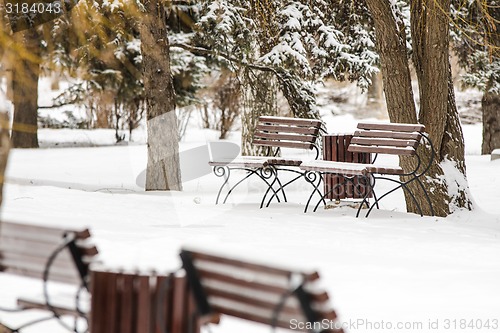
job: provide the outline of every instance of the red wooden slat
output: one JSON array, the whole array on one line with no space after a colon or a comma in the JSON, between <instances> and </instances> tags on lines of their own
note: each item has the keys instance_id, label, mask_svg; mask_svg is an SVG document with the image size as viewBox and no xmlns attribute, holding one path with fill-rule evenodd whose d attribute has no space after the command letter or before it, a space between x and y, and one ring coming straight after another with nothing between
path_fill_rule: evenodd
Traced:
<instances>
[{"instance_id":1,"label":"red wooden slat","mask_svg":"<svg viewBox=\"0 0 500 333\"><path fill-rule=\"evenodd\" d=\"M104 329L106 322L106 298L107 276L105 272L99 272L93 271L91 274L91 296L92 294L91 303L90 332L94 333L104 333L107 331Z\"/></svg>"},{"instance_id":2,"label":"red wooden slat","mask_svg":"<svg viewBox=\"0 0 500 333\"><path fill-rule=\"evenodd\" d=\"M151 305L151 295L150 276L138 276L136 279L137 301L137 318L135 332L138 333L151 333L151 319L150 315L152 310Z\"/></svg>"},{"instance_id":3,"label":"red wooden slat","mask_svg":"<svg viewBox=\"0 0 500 333\"><path fill-rule=\"evenodd\" d=\"M420 133L412 132L389 132L385 131L365 130L358 130L360 131L355 131L354 135L357 137L380 138L389 138L407 140L413 140L420 141L422 136Z\"/></svg>"},{"instance_id":4,"label":"red wooden slat","mask_svg":"<svg viewBox=\"0 0 500 333\"><path fill-rule=\"evenodd\" d=\"M119 285L119 274L112 272L107 272L102 274L104 274L106 278L106 289L104 292L106 305L103 311L107 319L103 326L105 328L104 332L112 333L116 331L119 326L117 326L120 320L121 312L118 306L121 302L121 294L118 289Z\"/></svg>"},{"instance_id":5,"label":"red wooden slat","mask_svg":"<svg viewBox=\"0 0 500 333\"><path fill-rule=\"evenodd\" d=\"M121 281L121 290L122 297L120 306L121 308L120 333L132 333L132 329L135 325L134 324L134 314L133 286L133 282L134 276L129 274L120 274Z\"/></svg>"},{"instance_id":6,"label":"red wooden slat","mask_svg":"<svg viewBox=\"0 0 500 333\"><path fill-rule=\"evenodd\" d=\"M422 132L425 130L425 126L421 124L410 124L390 123L358 123L358 129L373 130L391 131L404 132Z\"/></svg>"},{"instance_id":7,"label":"red wooden slat","mask_svg":"<svg viewBox=\"0 0 500 333\"><path fill-rule=\"evenodd\" d=\"M173 308L172 292L173 288L172 283L172 278L164 276L158 276L156 279L156 286L153 297L152 302L152 321L154 328L154 333L163 333L165 329L159 325L166 325L167 332L172 332L172 306Z\"/></svg>"},{"instance_id":8,"label":"red wooden slat","mask_svg":"<svg viewBox=\"0 0 500 333\"><path fill-rule=\"evenodd\" d=\"M173 297L172 320L172 333L185 333L187 321L186 322L187 302L187 281L185 277L173 277Z\"/></svg>"},{"instance_id":9,"label":"red wooden slat","mask_svg":"<svg viewBox=\"0 0 500 333\"><path fill-rule=\"evenodd\" d=\"M320 120L314 119L297 118L287 117L260 116L259 118L259 122L265 123L276 124L287 124L296 126L313 127L317 127L321 126L322 122Z\"/></svg>"}]
</instances>

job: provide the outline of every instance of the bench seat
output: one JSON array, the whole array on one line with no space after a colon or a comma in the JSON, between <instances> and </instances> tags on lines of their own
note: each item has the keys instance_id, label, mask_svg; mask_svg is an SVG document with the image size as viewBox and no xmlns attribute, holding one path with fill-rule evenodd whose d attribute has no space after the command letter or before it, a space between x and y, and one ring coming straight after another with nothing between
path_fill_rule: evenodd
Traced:
<instances>
[{"instance_id":1,"label":"bench seat","mask_svg":"<svg viewBox=\"0 0 500 333\"><path fill-rule=\"evenodd\" d=\"M214 167L221 166L227 166L229 165L233 167L254 168L263 168L269 165L268 157L247 156L242 156L234 159L219 159L216 161L209 161L209 165Z\"/></svg>"},{"instance_id":2,"label":"bench seat","mask_svg":"<svg viewBox=\"0 0 500 333\"><path fill-rule=\"evenodd\" d=\"M367 173L366 164L355 163L341 162L318 160L311 161L304 162L299 166L303 170L310 171L327 172L336 173L344 175L364 175Z\"/></svg>"}]
</instances>

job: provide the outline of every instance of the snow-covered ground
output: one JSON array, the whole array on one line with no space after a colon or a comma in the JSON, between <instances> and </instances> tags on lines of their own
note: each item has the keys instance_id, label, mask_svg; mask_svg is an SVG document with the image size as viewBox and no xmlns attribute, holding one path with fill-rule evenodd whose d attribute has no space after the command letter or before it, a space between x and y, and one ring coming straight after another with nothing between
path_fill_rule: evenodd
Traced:
<instances>
[{"instance_id":1,"label":"snow-covered ground","mask_svg":"<svg viewBox=\"0 0 500 333\"><path fill-rule=\"evenodd\" d=\"M102 264L109 269L133 269L169 271L179 267L178 251L182 245L191 245L264 262L317 268L341 321L346 323L348 332L386 332L389 322L395 332L500 332L500 260L500 160L490 161L490 156L480 156L481 124L464 125L466 141L468 179L477 208L472 212L461 212L447 218L421 217L405 213L402 193L395 193L382 202L382 209L373 213L368 219L356 219L352 208L320 209L315 213L302 213L310 188L304 183L295 185L288 191L289 203L273 204L268 208L258 209L263 188L257 180L245 181L225 205L213 205L221 179L214 176L206 163L206 145L217 138L217 133L191 126L181 144L184 183L182 192L144 192L143 187L143 173L146 163L146 147L143 143L144 133L139 130L134 144L113 146L114 133L110 130L89 131L40 129L40 141L48 146L77 146L69 148L29 150L13 150L8 166L1 219L57 226L88 226L99 249ZM24 292L34 293L39 286L31 281L0 274L0 306L14 305L15 297ZM351 132L359 120L347 113L333 115L329 111L323 113L330 132ZM268 332L270 328L226 318L212 332ZM50 322L26 330L26 332L64 332L56 323ZM0 321L21 322L27 314L15 315L0 312ZM466 326L461 330L461 320L473 320L476 326L489 320L489 328L476 329ZM230 134L229 142L239 143L239 133ZM407 325L406 329L395 329L400 324ZM77 147L83 145L100 147Z\"/></svg>"}]
</instances>

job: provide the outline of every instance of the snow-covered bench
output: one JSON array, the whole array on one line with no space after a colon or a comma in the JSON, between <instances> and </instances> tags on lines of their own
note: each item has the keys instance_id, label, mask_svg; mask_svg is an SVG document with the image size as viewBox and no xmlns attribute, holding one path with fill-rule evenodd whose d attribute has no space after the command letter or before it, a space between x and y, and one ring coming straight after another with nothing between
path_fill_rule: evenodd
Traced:
<instances>
[{"instance_id":1,"label":"snow-covered bench","mask_svg":"<svg viewBox=\"0 0 500 333\"><path fill-rule=\"evenodd\" d=\"M348 152L367 153L374 153L375 157L371 164L348 163L319 160L304 162L299 166L305 173L306 178L314 187L305 207L306 212L314 194L320 193L320 198L314 208L314 212L329 194L336 190L335 186L330 189L329 193L321 194L319 186L318 178L323 179L325 175L341 175L345 182L335 185L343 186L349 183L357 193L364 193L363 200L359 206L356 217L358 216L364 204L368 204L368 197L373 193L374 203L366 213L366 218L374 207L379 207L378 202L391 193L400 188L408 192L419 211L421 216L423 216L422 210L414 195L410 190L408 184L415 182L422 188L432 215L434 215L431 201L420 179L429 169L434 158L434 151L431 141L425 133L425 126L420 124L378 123L358 123L358 128L353 137L348 148ZM397 165L383 166L375 164L378 154L387 154L411 157L415 158L414 169L406 170ZM374 190L375 182L380 179L386 180L398 184L393 188L377 198ZM417 154L417 148L423 138L430 147L430 156L424 159ZM384 175L403 176L402 180L387 177Z\"/></svg>"},{"instance_id":2,"label":"snow-covered bench","mask_svg":"<svg viewBox=\"0 0 500 333\"><path fill-rule=\"evenodd\" d=\"M2 273L37 279L43 285L42 296L33 295L17 297L17 309L0 307L0 313L20 312L32 309L49 311L48 316L34 318L33 313L21 324L0 323L0 333L16 333L29 326L51 319L57 319L69 332L116 333L142 333L146 332L199 333L201 325L206 322L198 320L194 303L189 291L185 277L172 274L163 275L152 272L122 272L105 270L97 261L98 250L90 242L90 233L88 229L64 229L9 222L0 222L0 269ZM3 288L9 288L9 285L0 285L0 295ZM83 319L73 322L66 319Z\"/></svg>"},{"instance_id":3,"label":"snow-covered bench","mask_svg":"<svg viewBox=\"0 0 500 333\"><path fill-rule=\"evenodd\" d=\"M37 298L32 295L28 297L19 297L17 301L18 309L10 309L0 308L0 311L16 312L31 309L41 309L50 311L52 316L40 319L31 320L20 327L11 328L4 324L4 328L14 332L41 321L55 318L59 319L63 316L68 315L76 317L85 317L86 310L78 307L78 298L83 289L88 289L89 279L89 264L95 260L98 252L95 246L89 243L90 235L89 229L81 229L77 230L48 227L1 221L0 226L0 272L37 279L43 281L43 295ZM71 298L71 302L59 302L59 295L53 293L49 285L57 284L59 289L64 289L70 285L75 287L67 289L76 291ZM60 320L61 324L73 331L74 327L69 327L64 321ZM0 288L9 288L3 284Z\"/></svg>"},{"instance_id":4,"label":"snow-covered bench","mask_svg":"<svg viewBox=\"0 0 500 333\"><path fill-rule=\"evenodd\" d=\"M319 274L315 271L297 268L292 269L270 265L264 265L195 250L183 249L180 254L183 264L200 316L210 318L221 314L235 317L271 326L302 332L343 333L342 328L335 312L329 305L329 295L319 286Z\"/></svg>"},{"instance_id":5,"label":"snow-covered bench","mask_svg":"<svg viewBox=\"0 0 500 333\"><path fill-rule=\"evenodd\" d=\"M244 177L229 188L222 203L225 203L230 195L237 186L253 175L257 176L267 185L267 189L262 199L260 207L262 208L268 194L273 193L266 206L275 198L280 201L278 193L282 193L284 201L287 201L284 188L296 180L302 178L302 173L296 168L302 163L301 159L295 158L277 157L282 148L313 150L317 153L315 159L319 158L320 150L318 139L324 129L323 122L319 120L285 117L260 116L253 137L253 145L267 147L267 156L243 156L232 159L222 159L212 156L209 165L213 167L215 176L224 177L224 181L217 194L216 204L218 203L223 189L228 183L232 170L244 170L248 172ZM277 174L281 171L289 171L297 174L293 179L284 184L280 180ZM275 191L274 186L276 182L279 187Z\"/></svg>"}]
</instances>

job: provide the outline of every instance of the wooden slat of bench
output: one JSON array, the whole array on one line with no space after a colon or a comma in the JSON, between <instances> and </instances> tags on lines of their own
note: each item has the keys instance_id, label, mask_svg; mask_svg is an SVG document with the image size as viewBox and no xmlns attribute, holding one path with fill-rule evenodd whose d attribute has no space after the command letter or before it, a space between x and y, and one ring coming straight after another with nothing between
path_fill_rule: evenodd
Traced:
<instances>
[{"instance_id":1,"label":"wooden slat of bench","mask_svg":"<svg viewBox=\"0 0 500 333\"><path fill-rule=\"evenodd\" d=\"M173 283L173 275L169 276L156 276L156 285L152 297L151 309L153 309L151 317L153 328L153 333L164 333L165 328L161 327L160 318L157 316L162 316L165 320L166 328L168 332L172 332L173 327L172 310L174 305L173 300L173 292L174 288ZM158 301L159 297L163 298L163 301Z\"/></svg>"},{"instance_id":2,"label":"wooden slat of bench","mask_svg":"<svg viewBox=\"0 0 500 333\"><path fill-rule=\"evenodd\" d=\"M301 164L300 169L309 171L313 171L329 173L335 174L350 175L364 175L367 173L366 164L341 162L327 161L317 160L319 161L308 161Z\"/></svg>"},{"instance_id":3,"label":"wooden slat of bench","mask_svg":"<svg viewBox=\"0 0 500 333\"><path fill-rule=\"evenodd\" d=\"M37 267L43 267L46 265L48 257L33 257L25 254L12 252L3 252L2 257L1 263L6 267L15 267L19 266L18 263L25 264L30 264ZM68 258L63 258L63 260L59 260L59 258L53 262L51 271L55 271L74 270L75 266L74 262L70 258L69 253L63 253Z\"/></svg>"},{"instance_id":4,"label":"wooden slat of bench","mask_svg":"<svg viewBox=\"0 0 500 333\"><path fill-rule=\"evenodd\" d=\"M152 329L151 321L152 315L151 311L152 307L152 296L150 284L150 276L141 276L137 278L137 324L135 332L145 332L150 333Z\"/></svg>"},{"instance_id":5,"label":"wooden slat of bench","mask_svg":"<svg viewBox=\"0 0 500 333\"><path fill-rule=\"evenodd\" d=\"M227 301L223 299L212 298L210 301L213 305L214 310L222 313L240 318L269 325L273 324L274 310L267 310L247 304ZM294 319L305 324L307 321L304 315L295 315L291 316L284 313L280 312L276 321L277 327L288 329L291 329L290 324L291 320ZM323 318L321 319L334 320L338 317L333 310L322 314Z\"/></svg>"},{"instance_id":6,"label":"wooden slat of bench","mask_svg":"<svg viewBox=\"0 0 500 333\"><path fill-rule=\"evenodd\" d=\"M62 244L62 238L59 239L59 242L47 242L25 239L6 237L1 237L0 252L6 256L10 253L14 253L34 258L39 258L47 260L50 255L55 251L58 246ZM82 256L92 257L98 254L98 250L95 246L88 244L83 244L83 247L77 245L77 246ZM73 259L69 251L65 250L58 255L57 260L73 261Z\"/></svg>"},{"instance_id":7,"label":"wooden slat of bench","mask_svg":"<svg viewBox=\"0 0 500 333\"><path fill-rule=\"evenodd\" d=\"M392 167L387 166L383 166L371 165L372 166L367 166L367 171L371 173L385 174L396 175L402 175L405 173L403 169L401 167L397 166L390 166Z\"/></svg>"},{"instance_id":8,"label":"wooden slat of bench","mask_svg":"<svg viewBox=\"0 0 500 333\"><path fill-rule=\"evenodd\" d=\"M256 145L267 146L278 147L287 148L308 149L313 149L314 145L310 143L297 142L281 141L274 141L264 140L254 139L252 143Z\"/></svg>"},{"instance_id":9,"label":"wooden slat of bench","mask_svg":"<svg viewBox=\"0 0 500 333\"><path fill-rule=\"evenodd\" d=\"M65 233L73 233L77 239L86 239L90 237L90 233L88 229L81 230L79 231L62 228L49 227L32 225L2 221L1 230L0 234L2 238L5 237L28 239L36 241L61 242L62 238Z\"/></svg>"},{"instance_id":10,"label":"wooden slat of bench","mask_svg":"<svg viewBox=\"0 0 500 333\"><path fill-rule=\"evenodd\" d=\"M243 156L232 159L222 159L215 161L210 161L209 164L211 166L228 166L239 167L258 168L262 168L268 166L268 159L269 158L265 157Z\"/></svg>"},{"instance_id":11,"label":"wooden slat of bench","mask_svg":"<svg viewBox=\"0 0 500 333\"><path fill-rule=\"evenodd\" d=\"M119 274L119 284L121 293L120 316L120 327L121 327L119 332L124 333L133 333L132 329L136 326L134 324L136 309L133 304L134 294L134 289L133 285L134 279L134 275L128 274Z\"/></svg>"},{"instance_id":12,"label":"wooden slat of bench","mask_svg":"<svg viewBox=\"0 0 500 333\"><path fill-rule=\"evenodd\" d=\"M259 317L267 323L271 323L275 309L266 309L256 306L249 304L239 302L235 302L225 298L221 298L213 296L209 296L209 302L213 305L214 310L222 313L232 315L229 311L237 311L238 313L237 317L244 319L251 320L252 317ZM288 329L289 327L290 320L295 319L302 322L306 321L305 315L301 314L289 314L280 312L277 320L284 323L288 322Z\"/></svg>"},{"instance_id":13,"label":"wooden slat of bench","mask_svg":"<svg viewBox=\"0 0 500 333\"><path fill-rule=\"evenodd\" d=\"M186 279L183 277L173 277L172 281L173 285L172 322L172 333L182 333L187 332L187 317L186 313L188 304L187 283Z\"/></svg>"},{"instance_id":14,"label":"wooden slat of bench","mask_svg":"<svg viewBox=\"0 0 500 333\"><path fill-rule=\"evenodd\" d=\"M43 271L43 267L37 266L30 263L21 262L11 265L4 270L4 272L38 279L42 279L44 270ZM54 281L77 285L81 283L81 280L76 270L77 269L68 271L67 269L53 268L50 272L49 279Z\"/></svg>"},{"instance_id":15,"label":"wooden slat of bench","mask_svg":"<svg viewBox=\"0 0 500 333\"><path fill-rule=\"evenodd\" d=\"M258 124L256 127L256 131L266 131L272 133L276 133L280 132L283 133L300 134L311 135L316 135L320 132L318 128L303 127L280 126L266 125Z\"/></svg>"},{"instance_id":16,"label":"wooden slat of bench","mask_svg":"<svg viewBox=\"0 0 500 333\"><path fill-rule=\"evenodd\" d=\"M17 304L20 309L31 309L48 310L47 305L41 300L38 302L34 300L22 298L17 299ZM69 315L79 317L81 314L74 308L75 304L70 304L66 307L67 306L58 305L51 303L51 307L55 310L55 312L61 315Z\"/></svg>"},{"instance_id":17,"label":"wooden slat of bench","mask_svg":"<svg viewBox=\"0 0 500 333\"><path fill-rule=\"evenodd\" d=\"M350 143L352 144L367 145L387 146L402 147L411 147L415 149L418 146L419 142L414 140L406 140L387 138L375 138L357 137L353 137Z\"/></svg>"},{"instance_id":18,"label":"wooden slat of bench","mask_svg":"<svg viewBox=\"0 0 500 333\"><path fill-rule=\"evenodd\" d=\"M196 252L191 251L189 252L193 260L202 260L215 263L224 264L237 267L260 272L265 273L273 274L284 277L288 278L293 273L289 270L283 269L270 266L246 262L240 260L212 255L206 253ZM313 281L318 279L319 275L316 271L306 273L302 273L303 277L306 281Z\"/></svg>"},{"instance_id":19,"label":"wooden slat of bench","mask_svg":"<svg viewBox=\"0 0 500 333\"><path fill-rule=\"evenodd\" d=\"M260 116L259 118L259 122L267 123L280 124L286 124L298 126L311 127L320 127L322 124L321 120L313 119L296 118L288 117L282 117L264 116Z\"/></svg>"},{"instance_id":20,"label":"wooden slat of bench","mask_svg":"<svg viewBox=\"0 0 500 333\"><path fill-rule=\"evenodd\" d=\"M254 140L257 139L266 139L270 141L284 141L301 142L305 142L314 143L317 137L316 136L308 135L299 135L276 133L271 133L256 131L254 134Z\"/></svg>"},{"instance_id":21,"label":"wooden slat of bench","mask_svg":"<svg viewBox=\"0 0 500 333\"><path fill-rule=\"evenodd\" d=\"M282 295L288 291L288 286L282 286L263 283L257 281L247 280L219 273L207 271L199 268L198 272L201 279L205 281L204 283L205 285L210 284L210 281L219 281L228 284L230 286L234 286L251 290L255 290L255 292L259 292L268 293L278 296ZM320 303L328 301L328 296L326 292L322 291L310 291L309 295L312 301Z\"/></svg>"},{"instance_id":22,"label":"wooden slat of bench","mask_svg":"<svg viewBox=\"0 0 500 333\"><path fill-rule=\"evenodd\" d=\"M420 133L412 132L397 132L375 131L368 131L360 130L355 132L354 136L357 137L383 138L389 138L405 140L413 140L420 141L420 140L422 136Z\"/></svg>"},{"instance_id":23,"label":"wooden slat of bench","mask_svg":"<svg viewBox=\"0 0 500 333\"><path fill-rule=\"evenodd\" d=\"M294 159L278 158L271 158L268 160L268 164L271 165L290 166L300 166L303 161L301 160Z\"/></svg>"},{"instance_id":24,"label":"wooden slat of bench","mask_svg":"<svg viewBox=\"0 0 500 333\"><path fill-rule=\"evenodd\" d=\"M373 153L387 154L396 155L403 155L408 156L415 155L416 151L412 148L406 147L395 147L373 146L364 146L352 144L348 147L348 151L352 152Z\"/></svg>"},{"instance_id":25,"label":"wooden slat of bench","mask_svg":"<svg viewBox=\"0 0 500 333\"><path fill-rule=\"evenodd\" d=\"M370 130L396 131L399 132L421 132L425 130L425 126L420 124L410 124L388 123L358 123L357 128L361 129Z\"/></svg>"},{"instance_id":26,"label":"wooden slat of bench","mask_svg":"<svg viewBox=\"0 0 500 333\"><path fill-rule=\"evenodd\" d=\"M274 310L280 300L281 295L277 295L279 299L272 301L268 301L245 295L221 289L213 288L208 286L204 286L205 292L212 297L216 297L228 299L237 302L254 306L263 308L267 310ZM290 315L297 315L301 314L297 301L293 304L289 304L291 302L287 302L288 304L284 304L280 312Z\"/></svg>"}]
</instances>

